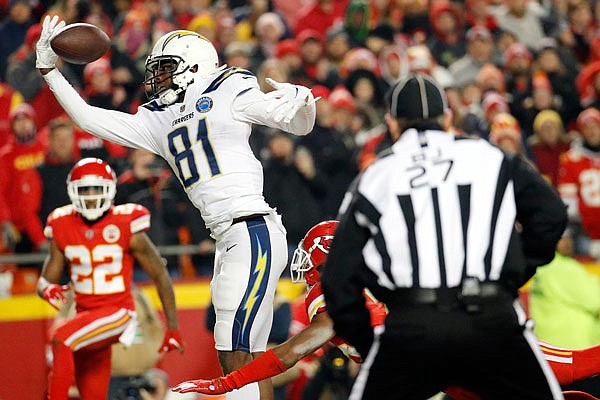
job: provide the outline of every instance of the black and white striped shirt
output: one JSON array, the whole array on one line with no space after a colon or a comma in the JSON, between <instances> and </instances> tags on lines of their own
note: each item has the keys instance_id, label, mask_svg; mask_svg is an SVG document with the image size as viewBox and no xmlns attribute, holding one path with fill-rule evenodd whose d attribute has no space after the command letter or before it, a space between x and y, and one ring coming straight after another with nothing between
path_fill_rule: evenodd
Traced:
<instances>
[{"instance_id":1,"label":"black and white striped shirt","mask_svg":"<svg viewBox=\"0 0 600 400\"><path fill-rule=\"evenodd\" d=\"M563 231L566 220L564 205L554 190L520 158L510 156L484 140L457 138L443 131L408 129L391 148L359 176L346 196L340 210L340 221L325 268L321 277L329 314L348 316L348 324L356 326L366 315L355 308L361 301L359 297L363 287L367 287L383 302L393 291L411 287L428 288L457 287L466 276L478 278L482 281L497 281L503 279L519 286L531 275L536 266L545 264L553 258L555 246ZM523 231L517 232L515 221L521 225Z\"/></svg>"}]
</instances>

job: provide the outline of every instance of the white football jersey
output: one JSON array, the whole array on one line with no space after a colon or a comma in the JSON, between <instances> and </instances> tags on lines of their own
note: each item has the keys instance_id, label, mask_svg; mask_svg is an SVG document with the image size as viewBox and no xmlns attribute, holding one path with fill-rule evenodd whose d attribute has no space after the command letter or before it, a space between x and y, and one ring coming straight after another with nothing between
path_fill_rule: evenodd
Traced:
<instances>
[{"instance_id":1,"label":"white football jersey","mask_svg":"<svg viewBox=\"0 0 600 400\"><path fill-rule=\"evenodd\" d=\"M143 104L134 115L90 106L84 102L56 68L44 76L63 107L81 128L104 139L130 147L146 149L163 157L177 175L192 202L200 211L207 226L216 236L229 226L233 218L260 212L271 212L272 208L265 202L263 195L263 173L261 164L255 157L249 144L252 123L258 123L301 135L309 133L314 123L315 109L314 104L301 108L290 123L275 123L265 110L273 99L268 100L260 90L256 78L251 72L238 68L230 68L223 71L219 71L205 79L194 83L187 88L183 102L161 108L156 101Z\"/></svg>"}]
</instances>

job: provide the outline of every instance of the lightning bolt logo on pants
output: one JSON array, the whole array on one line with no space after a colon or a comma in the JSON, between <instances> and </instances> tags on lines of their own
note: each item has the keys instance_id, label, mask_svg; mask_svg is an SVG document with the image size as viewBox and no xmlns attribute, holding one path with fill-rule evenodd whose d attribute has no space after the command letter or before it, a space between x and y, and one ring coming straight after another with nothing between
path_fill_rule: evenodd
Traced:
<instances>
[{"instance_id":1,"label":"lightning bolt logo on pants","mask_svg":"<svg viewBox=\"0 0 600 400\"><path fill-rule=\"evenodd\" d=\"M253 285L247 300L243 309L246 310L246 314L242 328L242 331L245 331L248 321L250 315L256 303L258 290L265 274L267 263L267 254L263 252L259 241L258 246L258 255L256 264L254 270L252 274L256 277Z\"/></svg>"},{"instance_id":2,"label":"lightning bolt logo on pants","mask_svg":"<svg viewBox=\"0 0 600 400\"><path fill-rule=\"evenodd\" d=\"M249 235L251 251L250 270L245 293L236 312L232 332L232 350L251 351L251 334L254 322L267 291L269 282L271 262L271 244L269 232L265 220L261 218L256 220L247 221L247 226ZM261 325L265 322L261 320Z\"/></svg>"}]
</instances>

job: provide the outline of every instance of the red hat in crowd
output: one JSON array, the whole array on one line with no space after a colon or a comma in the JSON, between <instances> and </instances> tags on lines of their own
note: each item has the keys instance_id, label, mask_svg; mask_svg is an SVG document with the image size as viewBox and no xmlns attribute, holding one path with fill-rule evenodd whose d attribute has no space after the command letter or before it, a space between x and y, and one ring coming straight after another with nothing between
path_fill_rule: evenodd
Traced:
<instances>
[{"instance_id":1,"label":"red hat in crowd","mask_svg":"<svg viewBox=\"0 0 600 400\"><path fill-rule=\"evenodd\" d=\"M593 107L590 107L580 113L577 119L577 125L579 130L582 131L585 125L591 122L595 122L600 124L600 111Z\"/></svg>"},{"instance_id":2,"label":"red hat in crowd","mask_svg":"<svg viewBox=\"0 0 600 400\"><path fill-rule=\"evenodd\" d=\"M312 93L315 98L320 97L326 100L328 99L331 93L330 89L325 86L321 85L314 85L311 90Z\"/></svg>"},{"instance_id":3,"label":"red hat in crowd","mask_svg":"<svg viewBox=\"0 0 600 400\"><path fill-rule=\"evenodd\" d=\"M86 65L83 72L86 84L89 84L95 75L101 73L110 73L111 69L110 62L104 58L101 58L97 60Z\"/></svg>"},{"instance_id":4,"label":"red hat in crowd","mask_svg":"<svg viewBox=\"0 0 600 400\"><path fill-rule=\"evenodd\" d=\"M305 43L305 42L309 40L313 40L319 43L320 45L322 42L322 38L321 34L317 31L313 29L305 29L301 31L296 35L296 40L299 45L301 45Z\"/></svg>"},{"instance_id":5,"label":"red hat in crowd","mask_svg":"<svg viewBox=\"0 0 600 400\"><path fill-rule=\"evenodd\" d=\"M20 103L11 110L9 114L9 118L11 125L15 119L19 117L24 116L35 121L36 114L33 107L27 103Z\"/></svg>"},{"instance_id":6,"label":"red hat in crowd","mask_svg":"<svg viewBox=\"0 0 600 400\"><path fill-rule=\"evenodd\" d=\"M492 110L495 110L499 112L507 113L509 112L509 108L508 104L506 100L503 96L496 92L489 92L484 95L482 102L482 108L485 116L487 117Z\"/></svg>"},{"instance_id":7,"label":"red hat in crowd","mask_svg":"<svg viewBox=\"0 0 600 400\"><path fill-rule=\"evenodd\" d=\"M530 64L533 60L533 56L526 46L521 43L514 43L506 50L505 57L504 68L508 67L515 58L520 57L526 58Z\"/></svg>"},{"instance_id":8,"label":"red hat in crowd","mask_svg":"<svg viewBox=\"0 0 600 400\"><path fill-rule=\"evenodd\" d=\"M522 141L521 129L518 122L511 114L502 112L496 115L493 119L490 128L489 141L495 144L499 144L504 139L509 139L518 144Z\"/></svg>"},{"instance_id":9,"label":"red hat in crowd","mask_svg":"<svg viewBox=\"0 0 600 400\"><path fill-rule=\"evenodd\" d=\"M292 54L300 56L301 54L300 49L296 40L292 39L285 39L285 40L278 42L275 48L274 54L276 58L281 58L287 55Z\"/></svg>"},{"instance_id":10,"label":"red hat in crowd","mask_svg":"<svg viewBox=\"0 0 600 400\"><path fill-rule=\"evenodd\" d=\"M328 99L332 107L337 108L344 108L352 112L356 112L356 104L352 95L347 89L342 86L337 86L330 94Z\"/></svg>"}]
</instances>

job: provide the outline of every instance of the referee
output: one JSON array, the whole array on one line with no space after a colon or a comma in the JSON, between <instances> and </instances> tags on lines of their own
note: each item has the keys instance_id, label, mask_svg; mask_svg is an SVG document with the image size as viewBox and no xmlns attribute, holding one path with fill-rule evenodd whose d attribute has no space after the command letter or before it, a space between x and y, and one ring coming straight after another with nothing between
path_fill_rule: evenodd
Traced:
<instances>
[{"instance_id":1,"label":"referee","mask_svg":"<svg viewBox=\"0 0 600 400\"><path fill-rule=\"evenodd\" d=\"M555 247L566 225L565 207L553 189L521 159L507 154L484 140L457 138L446 132L448 117L445 95L435 82L425 76L411 75L391 88L387 96L388 112L386 121L393 136L401 135L394 145L357 178L341 206L340 221L322 276L323 290L335 331L356 347L365 360L349 399L427 399L449 386L456 385L471 390L484 399L563 399L559 385L543 357L524 312L516 300L517 290L535 272L535 268L552 260ZM366 287L389 307L385 326L373 332L361 290Z\"/></svg>"}]
</instances>

